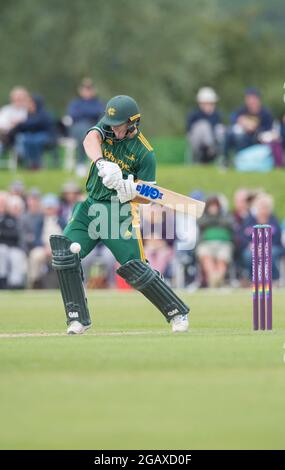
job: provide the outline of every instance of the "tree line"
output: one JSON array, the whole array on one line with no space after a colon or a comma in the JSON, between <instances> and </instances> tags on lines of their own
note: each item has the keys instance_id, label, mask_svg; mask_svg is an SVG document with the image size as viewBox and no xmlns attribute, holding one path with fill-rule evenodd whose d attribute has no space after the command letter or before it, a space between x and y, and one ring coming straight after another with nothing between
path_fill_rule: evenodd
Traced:
<instances>
[{"instance_id":1,"label":"tree line","mask_svg":"<svg viewBox=\"0 0 285 470\"><path fill-rule=\"evenodd\" d=\"M85 76L92 76L104 101L114 94L130 94L137 98L144 115L144 129L153 135L178 134L184 132L184 119L188 108L194 104L197 90L200 86L213 86L221 98L219 107L226 114L240 103L244 87L253 85L261 88L266 104L278 114L283 110L284 57L282 35L271 23L270 11L263 12L263 7L249 3L240 9L227 8L227 2L204 0L85 0L79 1L67 0L0 0L0 67L1 73L0 104L5 104L10 87L19 84L24 85L45 97L49 108L60 114L64 113L67 102L74 96L78 82ZM277 13L272 0L272 12ZM281 10L282 2L277 1Z\"/></svg>"}]
</instances>

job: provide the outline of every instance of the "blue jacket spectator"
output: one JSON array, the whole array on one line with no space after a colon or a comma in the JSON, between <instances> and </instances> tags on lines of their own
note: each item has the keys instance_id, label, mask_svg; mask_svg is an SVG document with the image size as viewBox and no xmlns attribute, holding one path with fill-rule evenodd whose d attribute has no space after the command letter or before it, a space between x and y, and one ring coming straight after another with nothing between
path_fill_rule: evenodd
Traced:
<instances>
[{"instance_id":1,"label":"blue jacket spectator","mask_svg":"<svg viewBox=\"0 0 285 470\"><path fill-rule=\"evenodd\" d=\"M85 120L92 124L97 122L104 111L104 107L101 101L97 97L93 97L89 99L86 99L82 97L78 97L71 102L68 107L68 114L72 119L74 124L75 123Z\"/></svg>"},{"instance_id":2,"label":"blue jacket spectator","mask_svg":"<svg viewBox=\"0 0 285 470\"><path fill-rule=\"evenodd\" d=\"M262 141L262 133L272 130L273 124L273 117L270 111L264 107L262 104L260 92L254 88L248 88L245 92L244 105L239 108L230 115L230 123L231 125L226 135L224 152L225 160L225 164L229 164L230 152L232 151L237 152L243 149L259 143Z\"/></svg>"},{"instance_id":3,"label":"blue jacket spectator","mask_svg":"<svg viewBox=\"0 0 285 470\"><path fill-rule=\"evenodd\" d=\"M15 144L15 149L19 158L23 160L29 168L35 169L41 167L41 159L43 151L46 147L55 143L56 138L55 123L50 113L46 111L42 97L36 96L30 96L27 102L27 108L28 114L26 120L25 120L14 127L10 134L10 138L14 140Z\"/></svg>"},{"instance_id":4,"label":"blue jacket spectator","mask_svg":"<svg viewBox=\"0 0 285 470\"><path fill-rule=\"evenodd\" d=\"M222 124L222 119L221 115L219 111L215 110L211 113L207 113L201 109L197 108L188 114L186 124L186 131L188 132L192 129L194 124L199 121L201 120L205 120L209 122L213 129L218 124Z\"/></svg>"},{"instance_id":5,"label":"blue jacket spectator","mask_svg":"<svg viewBox=\"0 0 285 470\"><path fill-rule=\"evenodd\" d=\"M243 105L237 110L232 113L230 117L230 124L233 125L238 122L240 117L245 116L252 118L257 121L257 125L254 132L264 132L272 129L273 121L273 117L271 113L267 108L261 107L259 113L251 113L247 106Z\"/></svg>"},{"instance_id":6,"label":"blue jacket spectator","mask_svg":"<svg viewBox=\"0 0 285 470\"><path fill-rule=\"evenodd\" d=\"M44 105L44 101L41 96L33 95L30 99L28 103L28 114L26 119L22 122L15 126L14 131L15 133L22 132L27 132L36 133L41 131L46 132L53 134L55 129L55 124L53 119L50 113L45 109Z\"/></svg>"},{"instance_id":7,"label":"blue jacket spectator","mask_svg":"<svg viewBox=\"0 0 285 470\"><path fill-rule=\"evenodd\" d=\"M98 98L96 90L92 81L90 78L85 78L81 83L78 89L79 96L76 99L72 100L68 106L67 113L71 121L69 134L77 141L77 161L79 166L85 163L86 157L82 143L88 129L96 123L104 113L104 109L105 107L101 100Z\"/></svg>"}]
</instances>

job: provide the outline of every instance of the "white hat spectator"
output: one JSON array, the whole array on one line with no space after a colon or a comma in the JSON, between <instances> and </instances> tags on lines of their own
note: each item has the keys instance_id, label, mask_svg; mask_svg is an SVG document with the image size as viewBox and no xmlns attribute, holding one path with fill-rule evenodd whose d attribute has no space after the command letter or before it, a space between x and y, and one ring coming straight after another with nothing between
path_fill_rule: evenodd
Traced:
<instances>
[{"instance_id":1,"label":"white hat spectator","mask_svg":"<svg viewBox=\"0 0 285 470\"><path fill-rule=\"evenodd\" d=\"M204 87L200 88L197 94L197 102L200 103L216 103L218 100L218 96L213 88L209 87Z\"/></svg>"}]
</instances>

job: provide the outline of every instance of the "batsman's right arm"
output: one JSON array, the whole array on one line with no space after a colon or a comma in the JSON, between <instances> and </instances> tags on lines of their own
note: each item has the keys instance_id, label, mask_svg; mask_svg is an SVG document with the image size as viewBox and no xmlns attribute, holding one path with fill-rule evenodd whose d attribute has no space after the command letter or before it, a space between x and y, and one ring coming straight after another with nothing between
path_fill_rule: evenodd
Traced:
<instances>
[{"instance_id":1,"label":"batsman's right arm","mask_svg":"<svg viewBox=\"0 0 285 470\"><path fill-rule=\"evenodd\" d=\"M98 159L103 158L102 149L101 144L102 146L102 138L100 134L95 130L91 130L86 136L83 142L83 145L86 153L89 158L95 163Z\"/></svg>"}]
</instances>

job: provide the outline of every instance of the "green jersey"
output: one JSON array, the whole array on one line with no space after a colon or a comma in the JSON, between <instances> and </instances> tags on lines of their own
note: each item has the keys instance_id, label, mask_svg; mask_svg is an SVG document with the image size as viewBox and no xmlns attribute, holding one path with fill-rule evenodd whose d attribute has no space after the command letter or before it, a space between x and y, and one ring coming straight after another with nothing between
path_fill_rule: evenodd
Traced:
<instances>
[{"instance_id":1,"label":"green jersey","mask_svg":"<svg viewBox=\"0 0 285 470\"><path fill-rule=\"evenodd\" d=\"M100 120L96 126L92 127L88 132L95 130L100 133L103 141L102 146L102 150L104 159L118 164L122 171L123 177L127 178L129 174L134 175L134 179L140 179L149 182L155 183L156 167L155 155L151 146L142 133L138 130L137 134L132 138L127 138L118 142L110 127L104 126ZM110 190L103 185L102 178L98 176L98 171L95 163L92 163L90 169L86 185L87 193L95 200L110 200L112 196L117 194L115 190Z\"/></svg>"}]
</instances>

